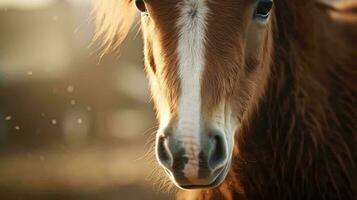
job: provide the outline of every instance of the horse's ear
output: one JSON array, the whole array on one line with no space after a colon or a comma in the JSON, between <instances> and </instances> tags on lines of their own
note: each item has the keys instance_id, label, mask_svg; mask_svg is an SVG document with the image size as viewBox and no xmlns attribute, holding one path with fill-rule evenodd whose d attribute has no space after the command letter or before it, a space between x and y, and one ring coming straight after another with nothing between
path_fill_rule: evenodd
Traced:
<instances>
[{"instance_id":1,"label":"horse's ear","mask_svg":"<svg viewBox=\"0 0 357 200\"><path fill-rule=\"evenodd\" d=\"M103 54L102 55L118 48L123 41L126 37L132 26L135 19L136 14L137 14L136 10L135 5L131 0L92 0L93 9L92 13L95 19L96 31L93 40L94 41L100 40L101 44L100 46L100 50Z\"/></svg>"}]
</instances>

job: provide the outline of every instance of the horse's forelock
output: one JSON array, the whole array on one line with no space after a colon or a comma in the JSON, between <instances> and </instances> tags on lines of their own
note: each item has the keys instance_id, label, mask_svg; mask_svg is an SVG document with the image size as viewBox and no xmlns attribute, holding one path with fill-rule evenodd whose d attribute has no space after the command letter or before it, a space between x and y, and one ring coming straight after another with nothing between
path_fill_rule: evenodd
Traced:
<instances>
[{"instance_id":1,"label":"horse's forelock","mask_svg":"<svg viewBox=\"0 0 357 200\"><path fill-rule=\"evenodd\" d=\"M126 37L130 30L135 20L135 17L137 13L135 9L135 5L133 5L132 0L104 0L106 1L98 0L93 0L93 14L95 18L96 31L94 37L93 41L101 40L100 49L104 54L119 47L119 46L123 41Z\"/></svg>"}]
</instances>

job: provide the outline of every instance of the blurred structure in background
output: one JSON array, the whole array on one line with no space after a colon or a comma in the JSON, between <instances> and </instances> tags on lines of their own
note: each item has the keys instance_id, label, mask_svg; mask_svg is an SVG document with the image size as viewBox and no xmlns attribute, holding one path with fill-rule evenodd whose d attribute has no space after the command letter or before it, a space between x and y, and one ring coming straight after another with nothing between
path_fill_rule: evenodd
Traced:
<instances>
[{"instance_id":1,"label":"blurred structure in background","mask_svg":"<svg viewBox=\"0 0 357 200\"><path fill-rule=\"evenodd\" d=\"M0 199L126 199L173 199L169 195L160 193L147 178L153 167L144 159L138 159L146 153L145 143L155 129L154 115L148 94L142 59L142 44L135 31L123 45L119 55L107 55L99 62L98 52L93 48L89 48L94 28L91 22L89 0L0 0L0 178Z\"/></svg>"}]
</instances>

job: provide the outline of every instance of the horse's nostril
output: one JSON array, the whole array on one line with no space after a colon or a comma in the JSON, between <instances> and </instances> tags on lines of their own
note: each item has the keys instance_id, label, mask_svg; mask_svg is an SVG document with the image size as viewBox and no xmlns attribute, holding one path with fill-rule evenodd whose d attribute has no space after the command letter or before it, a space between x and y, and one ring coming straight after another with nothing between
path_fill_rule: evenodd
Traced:
<instances>
[{"instance_id":1,"label":"horse's nostril","mask_svg":"<svg viewBox=\"0 0 357 200\"><path fill-rule=\"evenodd\" d=\"M167 137L160 137L158 140L157 154L158 156L159 161L166 167L170 167L172 164L172 157L170 152L166 144Z\"/></svg>"},{"instance_id":2,"label":"horse's nostril","mask_svg":"<svg viewBox=\"0 0 357 200\"><path fill-rule=\"evenodd\" d=\"M212 170L219 168L225 164L227 160L227 149L226 144L222 135L216 135L211 138L211 143L212 145L211 150L209 156L208 162L209 166Z\"/></svg>"}]
</instances>

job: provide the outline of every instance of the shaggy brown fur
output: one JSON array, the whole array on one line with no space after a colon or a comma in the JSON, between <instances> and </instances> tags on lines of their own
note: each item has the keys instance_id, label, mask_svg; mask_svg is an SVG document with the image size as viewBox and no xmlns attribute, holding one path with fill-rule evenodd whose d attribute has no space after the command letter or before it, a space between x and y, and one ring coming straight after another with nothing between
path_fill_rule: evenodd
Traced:
<instances>
[{"instance_id":1,"label":"shaggy brown fur","mask_svg":"<svg viewBox=\"0 0 357 200\"><path fill-rule=\"evenodd\" d=\"M273 46L272 61L267 82L258 89L264 94L259 97L251 97L249 105L244 112L242 120L242 127L237 130L233 161L229 175L221 186L215 189L198 191L180 191L178 199L339 199L357 199L357 12L357 2L353 0L346 0L336 4L321 3L316 0L276 0L273 24ZM100 11L97 23L102 25L97 37L104 37L105 45L113 44L117 46L122 40L131 26L133 15L128 13L133 7L127 4L120 6L103 6L111 8L103 9L99 6L107 3L102 3L96 8ZM118 9L126 7L127 14L121 15L116 14ZM110 25L110 18L118 19L120 26ZM114 0L106 0L110 5L121 4ZM116 40L117 31L124 33ZM124 21L124 15L130 20Z\"/></svg>"}]
</instances>

